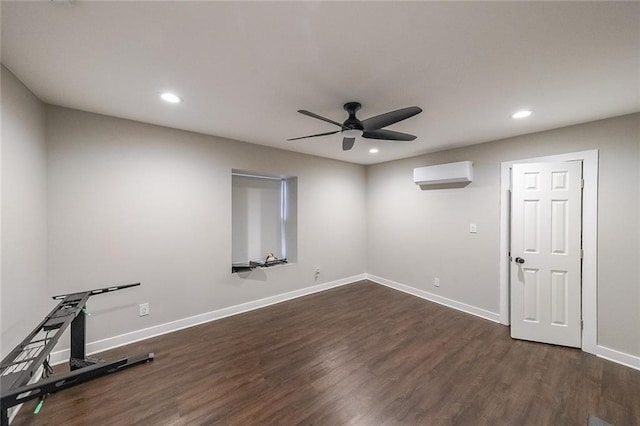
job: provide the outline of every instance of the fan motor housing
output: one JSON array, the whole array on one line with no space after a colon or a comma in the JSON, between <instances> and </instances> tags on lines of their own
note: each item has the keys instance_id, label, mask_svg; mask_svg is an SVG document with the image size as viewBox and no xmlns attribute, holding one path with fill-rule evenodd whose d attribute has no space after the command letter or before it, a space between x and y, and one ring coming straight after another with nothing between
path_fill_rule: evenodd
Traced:
<instances>
[{"instance_id":1,"label":"fan motor housing","mask_svg":"<svg viewBox=\"0 0 640 426\"><path fill-rule=\"evenodd\" d=\"M357 102L349 102L343 105L344 110L348 112L349 116L347 120L342 125L351 129L364 130L360 120L356 118L355 113L361 108L361 104Z\"/></svg>"}]
</instances>

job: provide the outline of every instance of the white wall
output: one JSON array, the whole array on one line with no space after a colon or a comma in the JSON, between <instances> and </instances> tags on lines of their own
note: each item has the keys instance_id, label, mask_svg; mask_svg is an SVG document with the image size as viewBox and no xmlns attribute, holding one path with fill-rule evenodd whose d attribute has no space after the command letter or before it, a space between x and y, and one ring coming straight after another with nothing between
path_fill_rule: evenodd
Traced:
<instances>
[{"instance_id":1,"label":"white wall","mask_svg":"<svg viewBox=\"0 0 640 426\"><path fill-rule=\"evenodd\" d=\"M640 113L610 119L376 165L368 167L368 200L369 204L367 272L371 274L495 313L499 312L499 231L500 209L500 163L506 161L593 149L599 149L598 310L598 344L633 355L640 355L640 186ZM412 182L412 168L423 166L465 160L474 161L474 182L465 188L433 190L422 190ZM469 223L477 223L477 234L469 234ZM441 279L441 287L437 288L432 285L434 275Z\"/></svg>"},{"instance_id":2,"label":"white wall","mask_svg":"<svg viewBox=\"0 0 640 426\"><path fill-rule=\"evenodd\" d=\"M53 106L44 107L10 72L2 68L2 354L11 349L52 306L50 295L141 280L142 287L93 298L90 304L89 341L96 340L366 272L493 312L498 312L499 195L500 162L591 149L600 150L598 262L598 344L627 353L640 356L640 114L631 115L366 167ZM247 276L231 275L231 169L298 176L298 263L260 271ZM474 160L474 182L466 188L423 191L411 182L413 167L463 160ZM137 317L137 304L151 302L151 316ZM468 223L478 224L478 234L468 234ZM441 288L431 286L434 275L441 278ZM320 280L313 280L316 265L322 268Z\"/></svg>"},{"instance_id":3,"label":"white wall","mask_svg":"<svg viewBox=\"0 0 640 426\"><path fill-rule=\"evenodd\" d=\"M232 263L241 263L264 260L269 253L273 253L276 257L281 258L283 249L282 239L282 180L251 177L233 175L232 180Z\"/></svg>"},{"instance_id":4,"label":"white wall","mask_svg":"<svg viewBox=\"0 0 640 426\"><path fill-rule=\"evenodd\" d=\"M49 292L53 294L140 281L143 286L91 298L89 307L88 342L222 308L365 273L366 170L363 166L315 157L69 109L51 106L47 108L48 157ZM268 175L297 176L298 260L296 264L256 271L247 278L231 273L231 204L231 169L248 170ZM138 303L150 302L151 315L138 318ZM319 279L314 279L315 265L323 270Z\"/></svg>"},{"instance_id":5,"label":"white wall","mask_svg":"<svg viewBox=\"0 0 640 426\"><path fill-rule=\"evenodd\" d=\"M2 198L1 221L1 328L0 351L2 358L31 331L55 304L48 298L46 270L46 154L45 131L45 106L8 70L1 66L1 166Z\"/></svg>"}]
</instances>

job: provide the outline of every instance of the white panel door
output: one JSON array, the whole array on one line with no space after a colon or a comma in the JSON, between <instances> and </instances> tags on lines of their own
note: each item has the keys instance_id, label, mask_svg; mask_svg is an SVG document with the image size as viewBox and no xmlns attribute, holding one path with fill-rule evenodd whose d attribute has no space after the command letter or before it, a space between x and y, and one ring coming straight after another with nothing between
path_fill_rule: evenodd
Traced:
<instances>
[{"instance_id":1,"label":"white panel door","mask_svg":"<svg viewBox=\"0 0 640 426\"><path fill-rule=\"evenodd\" d=\"M575 162L515 164L512 171L511 242L511 336L515 338L581 348L581 236L582 194L582 162Z\"/></svg>"}]
</instances>

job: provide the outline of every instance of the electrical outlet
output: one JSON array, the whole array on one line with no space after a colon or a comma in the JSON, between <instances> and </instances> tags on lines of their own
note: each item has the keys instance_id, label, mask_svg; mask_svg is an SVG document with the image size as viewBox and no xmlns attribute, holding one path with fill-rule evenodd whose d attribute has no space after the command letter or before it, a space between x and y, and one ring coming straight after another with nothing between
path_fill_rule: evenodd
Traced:
<instances>
[{"instance_id":1,"label":"electrical outlet","mask_svg":"<svg viewBox=\"0 0 640 426\"><path fill-rule=\"evenodd\" d=\"M315 271L314 273L315 279L318 279L320 275L321 272L320 267L315 267Z\"/></svg>"},{"instance_id":2,"label":"electrical outlet","mask_svg":"<svg viewBox=\"0 0 640 426\"><path fill-rule=\"evenodd\" d=\"M149 303L144 303L139 305L139 316L144 316L149 315L150 312Z\"/></svg>"},{"instance_id":3,"label":"electrical outlet","mask_svg":"<svg viewBox=\"0 0 640 426\"><path fill-rule=\"evenodd\" d=\"M438 277L434 277L433 284L436 287L440 287L440 279Z\"/></svg>"},{"instance_id":4,"label":"electrical outlet","mask_svg":"<svg viewBox=\"0 0 640 426\"><path fill-rule=\"evenodd\" d=\"M471 223L473 224L470 224L469 228L469 232L472 233L477 233L477 227L475 223Z\"/></svg>"}]
</instances>

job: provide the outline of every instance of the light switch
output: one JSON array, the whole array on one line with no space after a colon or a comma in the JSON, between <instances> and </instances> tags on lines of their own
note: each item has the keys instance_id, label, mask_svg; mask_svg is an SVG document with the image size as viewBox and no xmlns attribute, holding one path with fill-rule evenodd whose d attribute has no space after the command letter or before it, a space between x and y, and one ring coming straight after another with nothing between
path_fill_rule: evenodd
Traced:
<instances>
[{"instance_id":1,"label":"light switch","mask_svg":"<svg viewBox=\"0 0 640 426\"><path fill-rule=\"evenodd\" d=\"M469 232L472 233L476 233L477 231L476 225L477 224L473 223L471 224L470 224L469 228Z\"/></svg>"}]
</instances>

